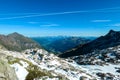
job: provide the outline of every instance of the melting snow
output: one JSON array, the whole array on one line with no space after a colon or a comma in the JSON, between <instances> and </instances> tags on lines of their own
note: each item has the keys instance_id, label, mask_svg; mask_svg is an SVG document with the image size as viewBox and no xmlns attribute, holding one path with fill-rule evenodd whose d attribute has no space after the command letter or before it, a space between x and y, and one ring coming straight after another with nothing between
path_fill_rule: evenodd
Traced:
<instances>
[{"instance_id":1,"label":"melting snow","mask_svg":"<svg viewBox=\"0 0 120 80\"><path fill-rule=\"evenodd\" d=\"M24 62L22 67L20 64L16 63L12 65L11 66L15 68L15 71L19 80L25 80L26 75L27 77L28 71L25 69L26 65ZM24 66L24 64L25 64L25 65Z\"/></svg>"}]
</instances>

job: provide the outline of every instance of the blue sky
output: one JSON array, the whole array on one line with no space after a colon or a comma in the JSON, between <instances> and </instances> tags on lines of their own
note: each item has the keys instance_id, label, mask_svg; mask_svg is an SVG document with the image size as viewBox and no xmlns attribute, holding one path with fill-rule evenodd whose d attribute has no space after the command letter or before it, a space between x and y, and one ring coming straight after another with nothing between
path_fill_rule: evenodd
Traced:
<instances>
[{"instance_id":1,"label":"blue sky","mask_svg":"<svg viewBox=\"0 0 120 80\"><path fill-rule=\"evenodd\" d=\"M120 31L120 0L0 0L0 34L8 34L13 32L17 32L25 35L26 36L56 36L61 35L82 36L100 36L105 34L111 29L115 30Z\"/></svg>"}]
</instances>

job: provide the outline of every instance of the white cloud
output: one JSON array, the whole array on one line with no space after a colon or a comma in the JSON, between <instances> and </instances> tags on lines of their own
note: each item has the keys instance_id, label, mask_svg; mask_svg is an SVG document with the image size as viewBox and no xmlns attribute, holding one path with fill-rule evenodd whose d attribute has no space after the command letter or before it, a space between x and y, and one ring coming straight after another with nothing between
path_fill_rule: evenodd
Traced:
<instances>
[{"instance_id":1,"label":"white cloud","mask_svg":"<svg viewBox=\"0 0 120 80\"><path fill-rule=\"evenodd\" d=\"M40 22L27 22L30 24L38 24Z\"/></svg>"},{"instance_id":2,"label":"white cloud","mask_svg":"<svg viewBox=\"0 0 120 80\"><path fill-rule=\"evenodd\" d=\"M39 26L43 27L55 27L60 25L57 24L44 24Z\"/></svg>"},{"instance_id":3,"label":"white cloud","mask_svg":"<svg viewBox=\"0 0 120 80\"><path fill-rule=\"evenodd\" d=\"M109 26L120 27L120 23L118 23L114 24L111 25Z\"/></svg>"},{"instance_id":4,"label":"white cloud","mask_svg":"<svg viewBox=\"0 0 120 80\"><path fill-rule=\"evenodd\" d=\"M93 20L90 22L111 22L111 20Z\"/></svg>"}]
</instances>

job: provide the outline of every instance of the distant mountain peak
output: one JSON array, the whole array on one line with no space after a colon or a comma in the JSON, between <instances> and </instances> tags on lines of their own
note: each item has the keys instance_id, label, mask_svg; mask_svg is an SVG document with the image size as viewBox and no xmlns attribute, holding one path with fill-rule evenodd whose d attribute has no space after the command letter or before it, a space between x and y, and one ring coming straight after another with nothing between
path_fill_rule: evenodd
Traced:
<instances>
[{"instance_id":1,"label":"distant mountain peak","mask_svg":"<svg viewBox=\"0 0 120 80\"><path fill-rule=\"evenodd\" d=\"M108 35L116 33L118 31L110 30L108 33Z\"/></svg>"},{"instance_id":2,"label":"distant mountain peak","mask_svg":"<svg viewBox=\"0 0 120 80\"><path fill-rule=\"evenodd\" d=\"M106 36L110 36L114 37L115 36L120 35L120 31L118 31L110 30Z\"/></svg>"},{"instance_id":3,"label":"distant mountain peak","mask_svg":"<svg viewBox=\"0 0 120 80\"><path fill-rule=\"evenodd\" d=\"M40 45L38 43L31 39L23 35L16 32L6 35L0 35L0 45L4 46L6 49L16 51L21 51L27 49L36 48L40 48Z\"/></svg>"},{"instance_id":4,"label":"distant mountain peak","mask_svg":"<svg viewBox=\"0 0 120 80\"><path fill-rule=\"evenodd\" d=\"M109 32L110 33L112 33L117 32L111 29Z\"/></svg>"},{"instance_id":5,"label":"distant mountain peak","mask_svg":"<svg viewBox=\"0 0 120 80\"><path fill-rule=\"evenodd\" d=\"M16 32L13 32L15 33L11 33L14 34L20 34Z\"/></svg>"},{"instance_id":6,"label":"distant mountain peak","mask_svg":"<svg viewBox=\"0 0 120 80\"><path fill-rule=\"evenodd\" d=\"M21 36L23 35L16 32L13 33L7 35L10 36Z\"/></svg>"}]
</instances>

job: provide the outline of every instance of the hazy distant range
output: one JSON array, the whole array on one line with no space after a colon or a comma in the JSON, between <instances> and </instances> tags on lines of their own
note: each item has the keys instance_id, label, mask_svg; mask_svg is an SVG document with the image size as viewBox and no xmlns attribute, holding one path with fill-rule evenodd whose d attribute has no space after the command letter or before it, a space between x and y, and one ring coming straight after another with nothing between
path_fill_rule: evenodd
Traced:
<instances>
[{"instance_id":1,"label":"hazy distant range","mask_svg":"<svg viewBox=\"0 0 120 80\"><path fill-rule=\"evenodd\" d=\"M83 37L69 36L48 36L50 37L46 36L48 37L31 37L32 39L39 43L42 47L48 51L56 53L62 53L75 47L81 44L84 44L89 42L97 38L95 37Z\"/></svg>"}]
</instances>

